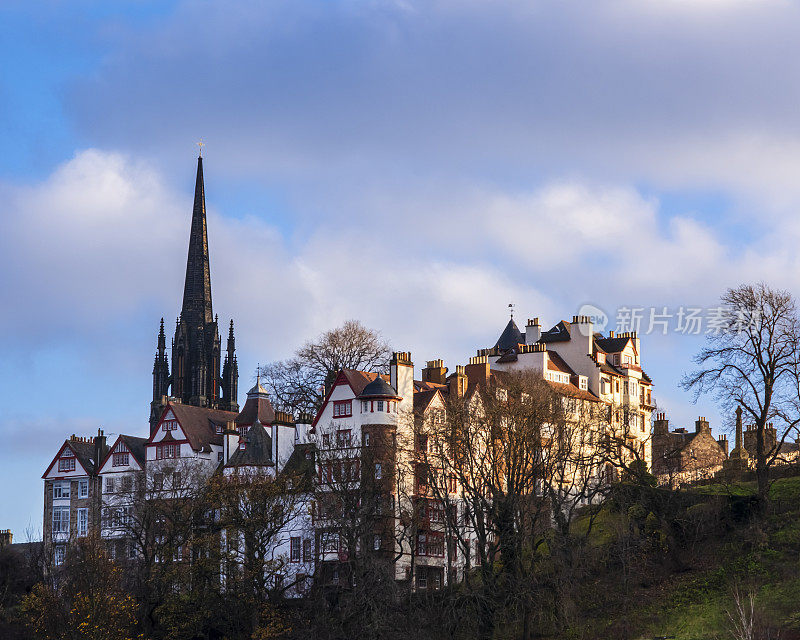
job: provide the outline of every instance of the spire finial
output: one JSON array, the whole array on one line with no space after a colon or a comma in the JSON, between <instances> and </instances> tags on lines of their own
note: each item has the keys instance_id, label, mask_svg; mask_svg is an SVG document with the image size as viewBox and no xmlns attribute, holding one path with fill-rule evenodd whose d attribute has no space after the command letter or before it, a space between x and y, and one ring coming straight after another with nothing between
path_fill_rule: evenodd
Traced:
<instances>
[{"instance_id":1,"label":"spire finial","mask_svg":"<svg viewBox=\"0 0 800 640\"><path fill-rule=\"evenodd\" d=\"M199 155L198 157L202 158L202 149L205 145L201 137L201 139L196 143L199 148Z\"/></svg>"},{"instance_id":2,"label":"spire finial","mask_svg":"<svg viewBox=\"0 0 800 640\"><path fill-rule=\"evenodd\" d=\"M513 321L514 313L514 303L509 303L508 306L510 312L510 316Z\"/></svg>"},{"instance_id":3,"label":"spire finial","mask_svg":"<svg viewBox=\"0 0 800 640\"><path fill-rule=\"evenodd\" d=\"M258 363L257 366L257 386L260 385L260 363Z\"/></svg>"}]
</instances>

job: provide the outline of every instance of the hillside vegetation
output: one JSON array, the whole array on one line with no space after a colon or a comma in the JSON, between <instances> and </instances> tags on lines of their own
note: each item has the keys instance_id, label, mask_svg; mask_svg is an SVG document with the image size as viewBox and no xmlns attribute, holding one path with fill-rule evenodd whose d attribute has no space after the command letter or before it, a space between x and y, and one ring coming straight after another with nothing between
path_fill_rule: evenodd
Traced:
<instances>
[{"instance_id":1,"label":"hillside vegetation","mask_svg":"<svg viewBox=\"0 0 800 640\"><path fill-rule=\"evenodd\" d=\"M755 496L757 490L755 482L708 485L682 491L620 487L611 501L597 514L591 538L599 554L593 577L580 586L579 611L568 628L544 636L555 638L674 638L678 640L707 640L738 637L733 630L733 620L737 620L736 594L750 612L749 596L753 596L753 638L800 639L800 476L777 479L770 488L771 510L765 518L757 517Z\"/></svg>"}]
</instances>

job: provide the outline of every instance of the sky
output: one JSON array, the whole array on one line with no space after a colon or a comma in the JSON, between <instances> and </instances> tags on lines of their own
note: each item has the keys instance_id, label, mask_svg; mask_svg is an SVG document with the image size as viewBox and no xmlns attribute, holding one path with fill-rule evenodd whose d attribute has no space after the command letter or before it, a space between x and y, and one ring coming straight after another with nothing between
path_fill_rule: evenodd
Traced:
<instances>
[{"instance_id":1,"label":"sky","mask_svg":"<svg viewBox=\"0 0 800 640\"><path fill-rule=\"evenodd\" d=\"M512 302L520 325L535 316L548 326L588 309L609 317L605 330L626 328L627 309L641 309L642 365L654 381L656 402L677 428L706 415L717 433L730 423L707 396L696 399L680 385L705 337L679 326L679 313L696 309L706 324L726 287L762 280L800 295L800 27L800 5L790 0L343 0L119 2L5 0L0 6L0 319L0 528L11 528L18 540L41 531L43 472L67 435L96 433L146 435L158 321L172 322L180 309L198 141L203 140L214 307L222 323L236 320L241 396L252 384L256 364L285 358L306 340L353 317L380 331L396 350L411 351L416 364L440 357L450 369L497 341Z\"/></svg>"}]
</instances>

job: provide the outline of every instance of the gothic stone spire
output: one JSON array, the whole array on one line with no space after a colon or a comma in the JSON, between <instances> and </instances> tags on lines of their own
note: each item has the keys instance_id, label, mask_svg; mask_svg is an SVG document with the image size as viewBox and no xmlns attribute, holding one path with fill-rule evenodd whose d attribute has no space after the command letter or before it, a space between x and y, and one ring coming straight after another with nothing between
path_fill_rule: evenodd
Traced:
<instances>
[{"instance_id":1,"label":"gothic stone spire","mask_svg":"<svg viewBox=\"0 0 800 640\"><path fill-rule=\"evenodd\" d=\"M183 320L191 325L211 323L213 319L210 274L210 266L207 231L202 157L198 157L194 202L189 243L182 310L181 315Z\"/></svg>"}]
</instances>

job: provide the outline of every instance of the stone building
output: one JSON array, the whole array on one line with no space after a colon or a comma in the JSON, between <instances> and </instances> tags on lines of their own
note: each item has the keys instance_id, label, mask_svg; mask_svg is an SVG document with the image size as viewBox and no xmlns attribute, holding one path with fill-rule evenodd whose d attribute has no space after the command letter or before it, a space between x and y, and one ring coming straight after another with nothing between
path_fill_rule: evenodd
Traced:
<instances>
[{"instance_id":1,"label":"stone building","mask_svg":"<svg viewBox=\"0 0 800 640\"><path fill-rule=\"evenodd\" d=\"M684 428L669 431L669 422L664 413L659 413L654 421L652 439L652 449L653 453L652 470L661 483L674 486L687 482L713 477L722 467L728 456L728 441L724 434L715 439L712 435L708 420L704 417L699 417L695 424L695 430L691 432Z\"/></svg>"},{"instance_id":2,"label":"stone building","mask_svg":"<svg viewBox=\"0 0 800 640\"><path fill-rule=\"evenodd\" d=\"M99 429L97 436L85 438L73 435L64 442L42 476L44 483L43 544L56 565L63 563L68 543L74 539L86 536L99 525L102 487L99 472L100 465L108 451L105 434Z\"/></svg>"},{"instance_id":3,"label":"stone building","mask_svg":"<svg viewBox=\"0 0 800 640\"><path fill-rule=\"evenodd\" d=\"M573 316L571 323L564 319L547 331L543 331L538 317L528 320L524 335L518 328L512 316L493 348L479 350L476 358L471 359L471 364L484 357L492 370L505 371L528 369L540 371L545 379L557 388L572 393L575 389L607 407L609 426L617 433L624 433L627 444L626 449L634 453L650 467L651 461L650 432L649 428L651 412L654 406L652 381L643 369L640 339L636 332L609 333L608 337L594 331L592 319L587 316Z\"/></svg>"}]
</instances>

